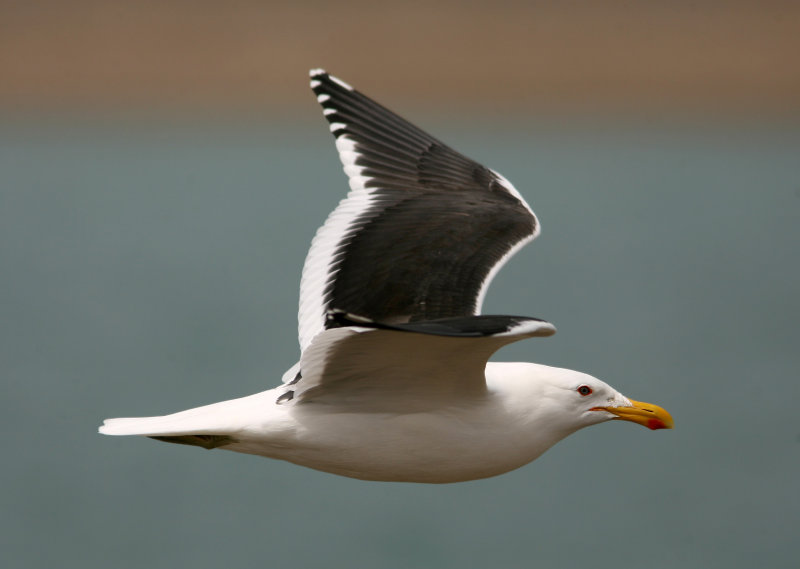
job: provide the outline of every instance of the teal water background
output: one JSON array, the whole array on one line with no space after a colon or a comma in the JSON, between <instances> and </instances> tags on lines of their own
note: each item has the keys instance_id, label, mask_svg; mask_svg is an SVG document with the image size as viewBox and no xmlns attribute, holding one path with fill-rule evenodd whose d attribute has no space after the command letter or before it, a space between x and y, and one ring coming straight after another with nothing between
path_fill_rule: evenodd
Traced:
<instances>
[{"instance_id":1,"label":"teal water background","mask_svg":"<svg viewBox=\"0 0 800 569\"><path fill-rule=\"evenodd\" d=\"M313 233L346 191L346 183L323 121L161 123L6 120L0 132L0 378L0 431L4 436L0 549L11 567L195 567L382 567L617 567L797 567L800 518L800 332L800 124L713 125L598 122L579 125L551 121L443 122L431 116L416 121L454 147L502 173L513 182L541 218L544 233L502 270L486 298L485 312L530 315L550 319L559 329L557 336L520 343L501 351L495 359L534 361L586 371L609 382L631 397L664 405L674 415L676 430L653 432L629 424L611 423L578 432L523 469L493 479L445 486L361 482L251 456L95 434L102 418L162 414L271 388L297 357L295 305L302 262Z\"/></svg>"}]
</instances>

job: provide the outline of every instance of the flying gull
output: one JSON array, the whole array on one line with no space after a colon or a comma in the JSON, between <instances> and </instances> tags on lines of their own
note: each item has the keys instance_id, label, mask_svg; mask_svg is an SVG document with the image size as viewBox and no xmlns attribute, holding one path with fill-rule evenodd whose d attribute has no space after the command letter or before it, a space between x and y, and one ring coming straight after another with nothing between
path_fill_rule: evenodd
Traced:
<instances>
[{"instance_id":1,"label":"flying gull","mask_svg":"<svg viewBox=\"0 0 800 569\"><path fill-rule=\"evenodd\" d=\"M299 315L300 361L285 373L280 386L257 394L158 417L107 419L98 431L108 435L142 435L163 441L265 456L340 475L367 480L446 483L492 477L528 464L564 437L585 427L617 418L655 429L672 428L672 418L662 407L629 399L607 384L584 373L532 363L488 362L493 353L512 342L556 333L551 323L532 317L479 314L490 281L511 256L540 233L540 223L524 199L504 176L467 158L323 70L311 70L311 85L333 135L351 190L315 235L301 275Z\"/></svg>"}]
</instances>

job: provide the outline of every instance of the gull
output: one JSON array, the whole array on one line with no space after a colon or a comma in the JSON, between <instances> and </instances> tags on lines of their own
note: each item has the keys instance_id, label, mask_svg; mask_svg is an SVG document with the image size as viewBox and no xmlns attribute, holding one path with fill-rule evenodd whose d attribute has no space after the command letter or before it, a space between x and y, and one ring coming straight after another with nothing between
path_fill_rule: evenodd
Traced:
<instances>
[{"instance_id":1,"label":"gull","mask_svg":"<svg viewBox=\"0 0 800 569\"><path fill-rule=\"evenodd\" d=\"M555 334L552 323L533 317L480 314L491 279L515 253L540 234L540 222L520 193L504 176L466 157L323 70L311 70L311 87L324 112L351 189L316 233L303 268L298 316L301 359L285 373L279 386L260 393L158 417L107 419L98 431L107 435L137 435L170 442L258 455L362 480L432 483L449 483L492 477L526 465L563 438L583 428L612 420L624 420L654 429L673 428L672 417L662 407L629 399L605 382L584 373L533 363L488 361L499 348L524 339Z\"/></svg>"}]
</instances>

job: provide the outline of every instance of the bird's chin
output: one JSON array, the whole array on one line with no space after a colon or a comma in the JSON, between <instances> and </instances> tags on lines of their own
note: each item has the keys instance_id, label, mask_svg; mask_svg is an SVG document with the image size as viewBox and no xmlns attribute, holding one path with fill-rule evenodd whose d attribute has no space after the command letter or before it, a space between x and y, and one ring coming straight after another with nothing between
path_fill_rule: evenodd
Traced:
<instances>
[{"instance_id":1,"label":"bird's chin","mask_svg":"<svg viewBox=\"0 0 800 569\"><path fill-rule=\"evenodd\" d=\"M672 417L666 410L659 406L648 403L630 400L631 406L617 406L595 407L590 410L595 411L600 411L611 414L610 417L606 415L606 419L619 419L632 422L646 427L652 430L665 429L671 429L675 426Z\"/></svg>"}]
</instances>

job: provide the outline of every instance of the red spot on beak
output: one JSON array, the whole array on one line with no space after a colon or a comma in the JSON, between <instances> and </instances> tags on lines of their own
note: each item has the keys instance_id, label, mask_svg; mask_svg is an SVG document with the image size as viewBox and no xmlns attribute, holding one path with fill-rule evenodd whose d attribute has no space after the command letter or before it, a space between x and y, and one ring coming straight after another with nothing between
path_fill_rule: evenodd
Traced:
<instances>
[{"instance_id":1,"label":"red spot on beak","mask_svg":"<svg viewBox=\"0 0 800 569\"><path fill-rule=\"evenodd\" d=\"M653 430L668 428L662 420L656 418L648 419L646 426L650 429Z\"/></svg>"}]
</instances>

